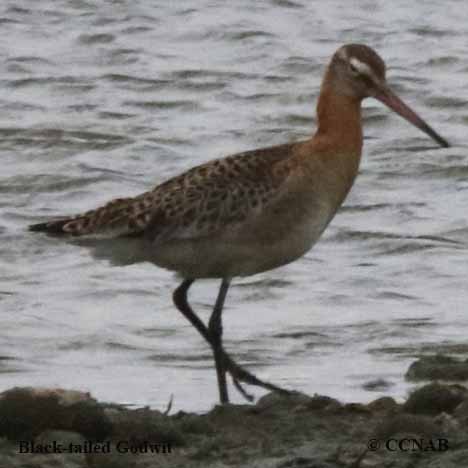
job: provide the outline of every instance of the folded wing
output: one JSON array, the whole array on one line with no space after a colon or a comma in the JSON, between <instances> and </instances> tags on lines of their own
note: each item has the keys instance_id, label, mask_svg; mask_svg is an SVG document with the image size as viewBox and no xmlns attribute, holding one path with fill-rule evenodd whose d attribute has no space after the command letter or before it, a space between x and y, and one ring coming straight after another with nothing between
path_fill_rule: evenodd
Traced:
<instances>
[{"instance_id":1,"label":"folded wing","mask_svg":"<svg viewBox=\"0 0 468 468\"><path fill-rule=\"evenodd\" d=\"M287 159L295 145L282 145L276 147L242 153L205 163L167 181L153 190L132 198L124 198L116 199L99 208L71 217L32 225L28 228L33 231L44 231L53 234L68 234L74 236L144 236L156 241L167 239L187 239L212 235L219 229L229 229L251 217L260 214L265 207L281 194L281 187L290 174L290 163Z\"/></svg>"}]
</instances>

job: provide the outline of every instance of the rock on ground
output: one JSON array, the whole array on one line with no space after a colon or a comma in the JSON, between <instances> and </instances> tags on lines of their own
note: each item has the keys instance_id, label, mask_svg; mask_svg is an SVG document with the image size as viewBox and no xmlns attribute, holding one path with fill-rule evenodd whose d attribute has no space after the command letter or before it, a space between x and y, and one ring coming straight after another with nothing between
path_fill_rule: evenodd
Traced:
<instances>
[{"instance_id":1,"label":"rock on ground","mask_svg":"<svg viewBox=\"0 0 468 468\"><path fill-rule=\"evenodd\" d=\"M0 467L125 468L161 467L208 468L242 467L255 468L357 468L361 467L450 468L468 466L468 398L466 390L458 385L431 384L414 391L403 405L388 397L380 398L368 404L345 404L326 396L310 396L298 393L287 396L267 394L254 405L237 405L217 406L207 414L189 414L181 411L171 416L147 408L133 409L96 402L89 394L58 389L15 388L0 394Z\"/></svg>"}]
</instances>

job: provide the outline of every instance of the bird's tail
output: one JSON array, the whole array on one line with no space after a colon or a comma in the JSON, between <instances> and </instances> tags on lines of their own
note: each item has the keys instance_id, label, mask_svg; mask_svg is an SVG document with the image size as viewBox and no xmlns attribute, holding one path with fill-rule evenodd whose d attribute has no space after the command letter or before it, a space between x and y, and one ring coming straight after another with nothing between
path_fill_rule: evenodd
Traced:
<instances>
[{"instance_id":1,"label":"bird's tail","mask_svg":"<svg viewBox=\"0 0 468 468\"><path fill-rule=\"evenodd\" d=\"M67 231L64 231L64 226L74 218L68 218L62 219L29 225L28 230L36 232L46 232L52 234L63 234Z\"/></svg>"},{"instance_id":2,"label":"bird's tail","mask_svg":"<svg viewBox=\"0 0 468 468\"><path fill-rule=\"evenodd\" d=\"M45 232L50 234L80 236L87 235L112 233L112 235L129 234L139 230L139 219L135 215L138 209L138 199L132 198L122 198L116 199L101 207L91 211L74 216L30 225L28 230L36 232Z\"/></svg>"}]
</instances>

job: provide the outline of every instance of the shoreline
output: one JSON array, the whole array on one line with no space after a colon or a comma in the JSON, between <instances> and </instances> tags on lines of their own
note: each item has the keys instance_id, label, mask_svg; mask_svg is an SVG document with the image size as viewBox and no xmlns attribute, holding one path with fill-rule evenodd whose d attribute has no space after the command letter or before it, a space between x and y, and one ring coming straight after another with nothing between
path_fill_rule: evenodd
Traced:
<instances>
[{"instance_id":1,"label":"shoreline","mask_svg":"<svg viewBox=\"0 0 468 468\"><path fill-rule=\"evenodd\" d=\"M13 388L0 394L0 465L15 468L78 467L113 468L174 467L325 468L395 467L416 468L451 468L468 466L468 389L459 383L425 383L412 392L404 403L397 403L392 397L381 397L368 403L344 403L327 396L296 393L286 396L269 392L254 404L233 404L217 406L202 415L181 411L171 414L148 408L130 409L121 405L96 401L89 393L59 389ZM461 379L466 374L459 367L468 363L449 361L447 357L435 356L411 366L407 376L416 377L422 368L426 377L428 370L439 379L450 376L448 372L442 375L441 368L452 369L452 377Z\"/></svg>"}]
</instances>

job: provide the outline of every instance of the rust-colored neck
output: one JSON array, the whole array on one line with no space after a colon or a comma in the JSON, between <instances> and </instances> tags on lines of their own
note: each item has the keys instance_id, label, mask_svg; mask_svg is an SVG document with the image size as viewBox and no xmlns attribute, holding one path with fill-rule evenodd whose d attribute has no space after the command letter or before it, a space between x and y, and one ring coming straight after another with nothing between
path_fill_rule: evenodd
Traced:
<instances>
[{"instance_id":1,"label":"rust-colored neck","mask_svg":"<svg viewBox=\"0 0 468 468\"><path fill-rule=\"evenodd\" d=\"M336 209L340 206L350 189L358 172L363 141L361 121L361 100L340 92L339 85L333 78L328 71L323 82L317 108L318 128L313 138L304 142L301 146L301 157L313 187L321 187L321 196L327 198L334 204Z\"/></svg>"},{"instance_id":2,"label":"rust-colored neck","mask_svg":"<svg viewBox=\"0 0 468 468\"><path fill-rule=\"evenodd\" d=\"M348 153L361 153L363 137L362 135L361 114L361 99L359 99L339 92L339 85L335 80L328 69L323 81L317 107L318 127L315 137L320 140L324 139L323 143L333 146L333 150L342 150Z\"/></svg>"}]
</instances>

